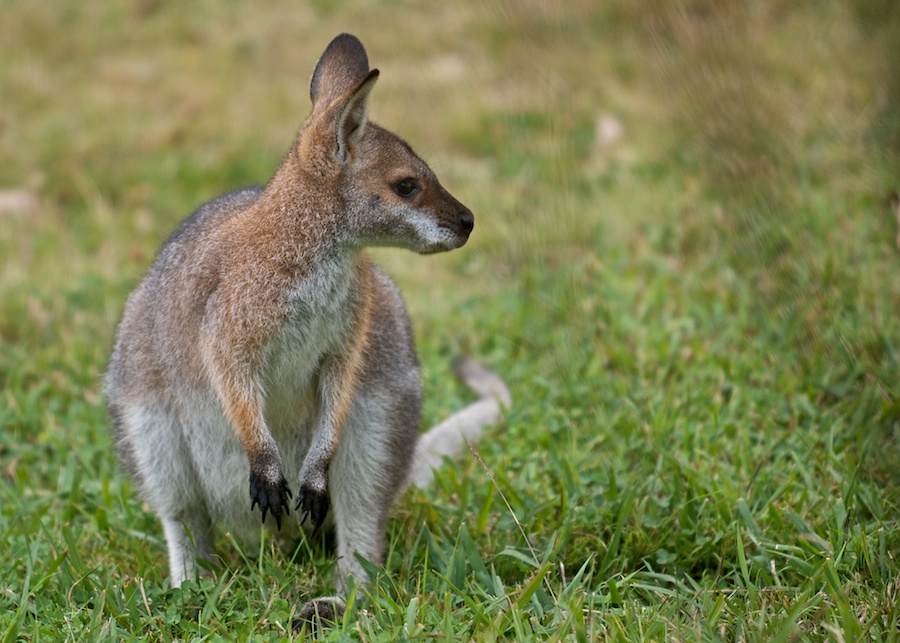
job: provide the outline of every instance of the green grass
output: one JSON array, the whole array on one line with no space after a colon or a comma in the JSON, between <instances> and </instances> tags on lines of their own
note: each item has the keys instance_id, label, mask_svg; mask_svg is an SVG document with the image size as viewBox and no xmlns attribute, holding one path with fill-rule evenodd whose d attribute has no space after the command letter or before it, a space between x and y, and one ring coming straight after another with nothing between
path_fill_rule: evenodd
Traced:
<instances>
[{"instance_id":1,"label":"green grass","mask_svg":"<svg viewBox=\"0 0 900 643\"><path fill-rule=\"evenodd\" d=\"M476 212L477 228L466 249L430 258L387 250L376 253L405 293L417 332L427 394L425 423L432 424L470 399L451 377L449 362L466 351L504 374L516 399L504 422L465 459L441 469L431 490L410 492L395 508L384 566L370 590L358 593L330 640L873 640L900 641L900 253L893 196L900 190L900 93L893 64L900 49L900 12L889 0L729 3L694 1L457 2L429 10L411 3L268 3L252 10L236 3L96 2L44 3L4 0L0 28L0 190L25 190L37 206L0 213L0 640L288 640L292 617L306 599L329 591L333 555L326 541L248 546L221 533L215 577L169 591L162 529L123 476L113 451L99 383L123 303L168 232L199 203L230 188L267 180L308 108L307 85L316 58L333 35L346 29L360 36L383 75L372 97L373 118L404 136L427 158L450 190ZM597 122L606 113L622 122L625 137L611 148L597 143Z\"/></svg>"}]
</instances>

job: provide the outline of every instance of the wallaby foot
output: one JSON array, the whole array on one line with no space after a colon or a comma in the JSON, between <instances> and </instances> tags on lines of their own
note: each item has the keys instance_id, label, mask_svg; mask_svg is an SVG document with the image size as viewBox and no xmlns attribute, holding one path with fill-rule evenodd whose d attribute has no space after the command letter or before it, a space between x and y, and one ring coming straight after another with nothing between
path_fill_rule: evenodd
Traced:
<instances>
[{"instance_id":1,"label":"wallaby foot","mask_svg":"<svg viewBox=\"0 0 900 643\"><path fill-rule=\"evenodd\" d=\"M292 623L293 632L298 632L306 624L308 633L313 633L334 624L343 617L346 607L342 599L336 596L317 598L306 603Z\"/></svg>"}]
</instances>

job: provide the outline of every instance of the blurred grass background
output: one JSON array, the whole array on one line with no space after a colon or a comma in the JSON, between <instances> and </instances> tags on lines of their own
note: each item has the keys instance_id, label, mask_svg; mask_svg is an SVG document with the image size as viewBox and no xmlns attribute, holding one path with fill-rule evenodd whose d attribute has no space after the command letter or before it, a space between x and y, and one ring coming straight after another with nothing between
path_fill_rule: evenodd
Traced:
<instances>
[{"instance_id":1,"label":"blurred grass background","mask_svg":"<svg viewBox=\"0 0 900 643\"><path fill-rule=\"evenodd\" d=\"M448 639L898 640L900 453L900 258L897 205L900 171L900 6L890 0L823 1L497 0L428 6L405 2L275 2L254 6L225 1L47 2L0 0L0 535L2 640L135 638L157 640L285 637L296 606L329 587L329 550L305 541L296 552L266 545L250 554L223 535L219 575L177 592L166 590L165 550L159 527L120 474L113 452L99 383L123 303L169 232L199 203L237 186L266 182L308 110L308 79L323 47L341 30L359 35L381 73L370 116L407 139L476 216L476 233L463 251L425 258L387 249L376 254L405 292L417 333L427 386L426 425L463 404L466 394L450 381L449 360L466 350L506 376L517 404L479 450L496 483L471 459L446 468L430 492L413 492L397 506L386 570L373 592L332 639L416 640L439 632Z\"/></svg>"}]
</instances>

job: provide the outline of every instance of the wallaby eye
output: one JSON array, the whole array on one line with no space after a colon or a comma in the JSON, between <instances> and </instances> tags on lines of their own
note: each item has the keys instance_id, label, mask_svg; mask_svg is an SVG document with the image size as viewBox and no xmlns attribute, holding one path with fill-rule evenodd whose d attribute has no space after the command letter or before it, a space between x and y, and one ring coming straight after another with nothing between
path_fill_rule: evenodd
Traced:
<instances>
[{"instance_id":1,"label":"wallaby eye","mask_svg":"<svg viewBox=\"0 0 900 643\"><path fill-rule=\"evenodd\" d=\"M420 186L417 180L412 178L406 178L399 181L392 186L392 188L399 196L407 198L413 196L416 192L420 190Z\"/></svg>"}]
</instances>

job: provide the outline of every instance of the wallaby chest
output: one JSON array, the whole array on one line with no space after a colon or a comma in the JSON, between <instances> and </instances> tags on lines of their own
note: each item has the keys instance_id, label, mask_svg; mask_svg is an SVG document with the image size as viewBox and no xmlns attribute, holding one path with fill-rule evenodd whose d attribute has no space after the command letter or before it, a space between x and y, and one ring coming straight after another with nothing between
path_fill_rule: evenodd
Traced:
<instances>
[{"instance_id":1,"label":"wallaby chest","mask_svg":"<svg viewBox=\"0 0 900 643\"><path fill-rule=\"evenodd\" d=\"M304 416L311 422L318 403L318 375L325 360L335 358L346 345L354 329L357 305L355 288L358 277L352 263L334 259L322 262L305 277L288 296L288 312L281 326L265 344L262 351L262 367L266 418L274 430L299 428L297 424Z\"/></svg>"}]
</instances>

